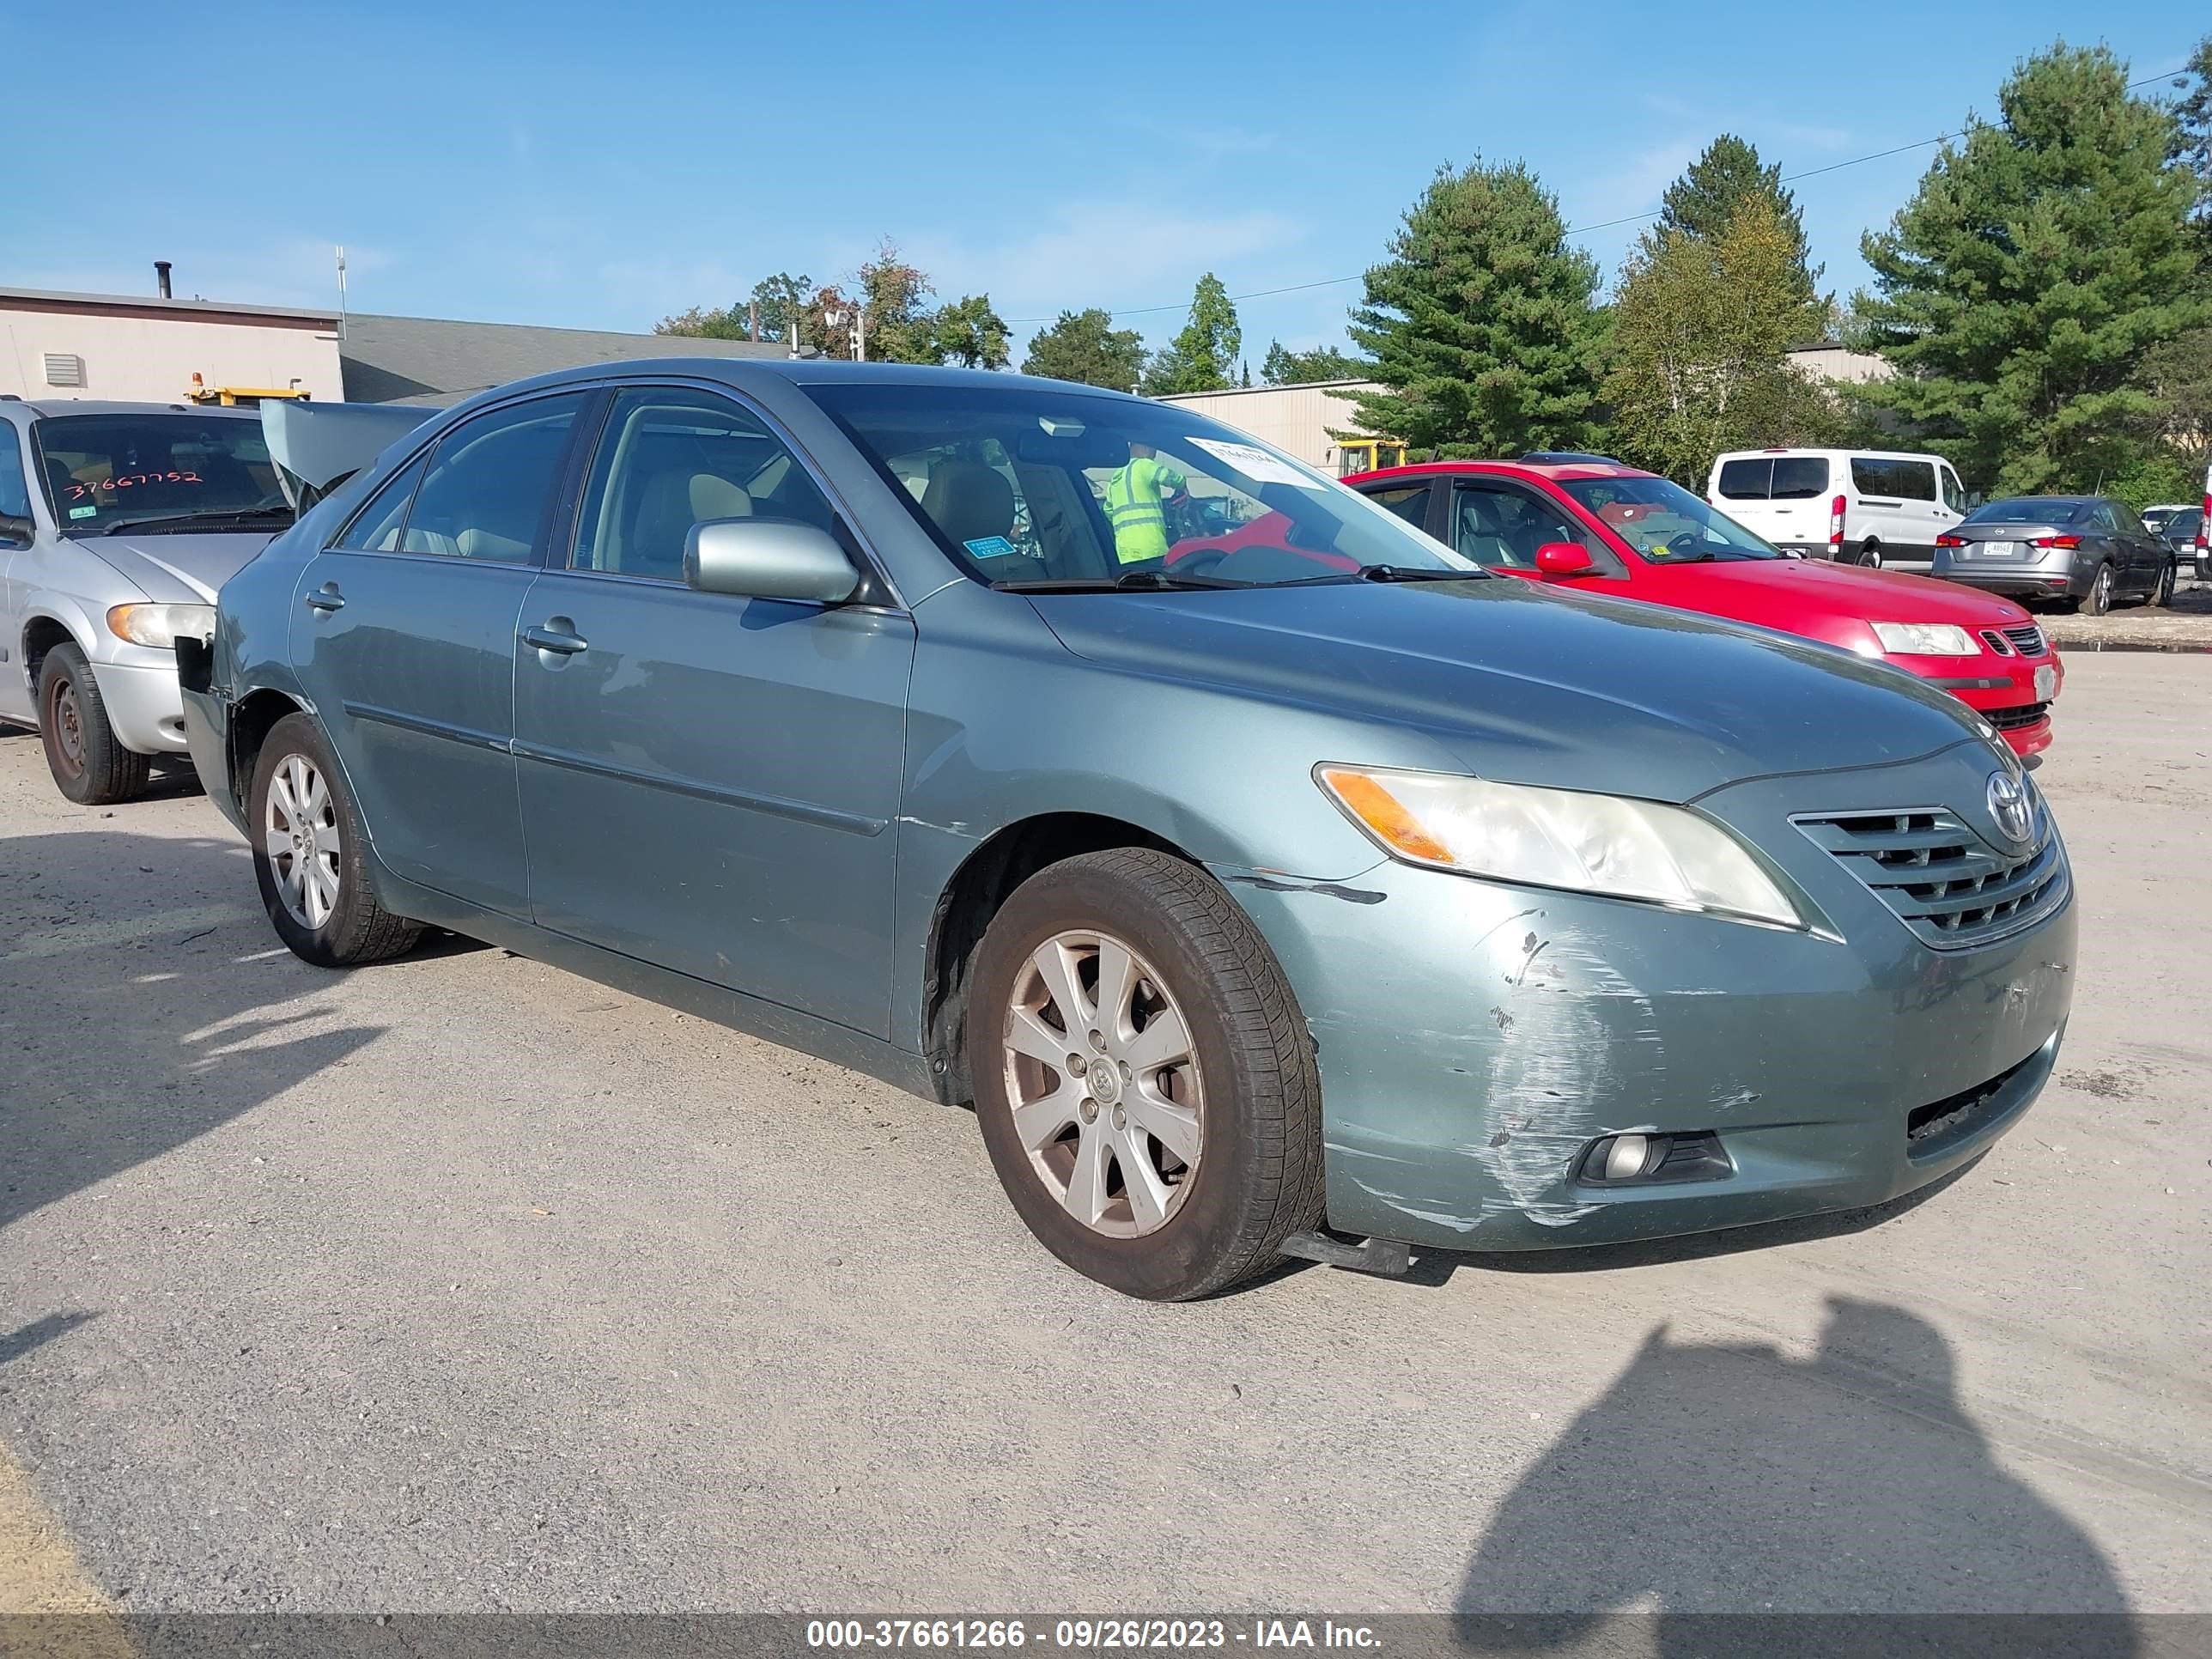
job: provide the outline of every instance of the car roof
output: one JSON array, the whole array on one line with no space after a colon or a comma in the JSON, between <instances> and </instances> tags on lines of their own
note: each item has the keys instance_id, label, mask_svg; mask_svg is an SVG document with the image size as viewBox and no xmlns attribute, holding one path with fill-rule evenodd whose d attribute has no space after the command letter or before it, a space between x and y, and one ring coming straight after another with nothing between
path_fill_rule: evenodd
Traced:
<instances>
[{"instance_id":1,"label":"car roof","mask_svg":"<svg viewBox=\"0 0 2212 1659\"><path fill-rule=\"evenodd\" d=\"M570 384L617 382L674 375L718 380L742 390L775 382L802 386L852 384L907 385L1002 389L1024 386L1073 394L1133 402L1147 402L1107 388L999 371L895 363L857 363L830 358L769 359L671 356L659 358L629 359L581 365L532 376L487 390L501 397L520 389L545 389ZM455 408L475 406L482 394Z\"/></svg>"},{"instance_id":2,"label":"car roof","mask_svg":"<svg viewBox=\"0 0 2212 1659\"><path fill-rule=\"evenodd\" d=\"M1819 457L1829 459L1859 459L1938 462L1945 459L1930 452L1900 452L1867 447L1777 447L1766 448L1723 452L1716 457L1716 465L1729 460L1797 457Z\"/></svg>"},{"instance_id":3,"label":"car roof","mask_svg":"<svg viewBox=\"0 0 2212 1659\"><path fill-rule=\"evenodd\" d=\"M1660 475L1620 463L1577 462L1536 462L1510 459L1451 460L1409 464L1357 475L1370 480L1395 476L1425 477L1436 474L1530 476L1555 481L1613 477L1655 477Z\"/></svg>"},{"instance_id":4,"label":"car roof","mask_svg":"<svg viewBox=\"0 0 2212 1659\"><path fill-rule=\"evenodd\" d=\"M118 415L158 413L175 413L253 420L259 419L256 409L173 403L77 399L10 400L38 418L76 415Z\"/></svg>"}]
</instances>

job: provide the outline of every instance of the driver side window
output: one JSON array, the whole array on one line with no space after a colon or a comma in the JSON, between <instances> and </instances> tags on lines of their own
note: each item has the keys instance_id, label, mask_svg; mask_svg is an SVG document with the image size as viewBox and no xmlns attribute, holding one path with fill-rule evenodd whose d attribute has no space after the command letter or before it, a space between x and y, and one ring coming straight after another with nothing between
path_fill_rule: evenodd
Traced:
<instances>
[{"instance_id":1,"label":"driver side window","mask_svg":"<svg viewBox=\"0 0 2212 1659\"><path fill-rule=\"evenodd\" d=\"M1565 509L1510 484L1485 482L1463 483L1455 489L1449 528L1453 550L1488 568L1534 570L1537 549L1548 542L1569 542L1583 546L1600 566L1609 572L1616 562L1592 534L1577 523Z\"/></svg>"}]
</instances>

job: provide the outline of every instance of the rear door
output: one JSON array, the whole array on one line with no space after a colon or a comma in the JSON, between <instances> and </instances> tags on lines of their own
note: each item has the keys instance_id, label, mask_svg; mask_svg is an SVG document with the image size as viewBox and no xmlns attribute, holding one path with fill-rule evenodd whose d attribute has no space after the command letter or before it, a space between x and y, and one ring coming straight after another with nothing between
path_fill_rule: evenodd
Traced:
<instances>
[{"instance_id":1,"label":"rear door","mask_svg":"<svg viewBox=\"0 0 2212 1659\"><path fill-rule=\"evenodd\" d=\"M432 452L392 478L306 568L296 592L290 638L297 675L352 784L379 856L393 873L477 905L521 917L528 915L527 881L513 755L515 635L550 516L548 510L586 392L535 397L483 412L448 430Z\"/></svg>"},{"instance_id":2,"label":"rear door","mask_svg":"<svg viewBox=\"0 0 2212 1659\"><path fill-rule=\"evenodd\" d=\"M1802 552L1819 552L1827 545L1829 460L1824 454L1764 454L1726 459L1717 465L1708 500L1717 510L1774 544Z\"/></svg>"},{"instance_id":3,"label":"rear door","mask_svg":"<svg viewBox=\"0 0 2212 1659\"><path fill-rule=\"evenodd\" d=\"M742 516L814 523L856 545L797 452L757 409L719 389L630 386L614 397L591 459L574 526L530 596L516 672L515 752L530 855L530 902L538 925L878 1036L888 1034L895 849L915 625L904 611L871 603L836 606L698 592L683 581L684 538L695 522Z\"/></svg>"}]
</instances>

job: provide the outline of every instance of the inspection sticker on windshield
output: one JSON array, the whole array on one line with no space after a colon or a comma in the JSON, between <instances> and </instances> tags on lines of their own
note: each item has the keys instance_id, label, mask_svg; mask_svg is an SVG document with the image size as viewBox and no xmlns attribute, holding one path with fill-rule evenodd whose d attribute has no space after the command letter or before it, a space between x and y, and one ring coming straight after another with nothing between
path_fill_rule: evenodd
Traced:
<instances>
[{"instance_id":1,"label":"inspection sticker on windshield","mask_svg":"<svg viewBox=\"0 0 2212 1659\"><path fill-rule=\"evenodd\" d=\"M69 514L70 520L76 520L96 515L98 509L97 505L87 505L70 508Z\"/></svg>"},{"instance_id":2,"label":"inspection sticker on windshield","mask_svg":"<svg viewBox=\"0 0 2212 1659\"><path fill-rule=\"evenodd\" d=\"M1188 441L1231 466L1247 478L1260 483L1280 483L1316 491L1323 487L1318 480L1302 473L1268 453L1252 446L1194 436Z\"/></svg>"},{"instance_id":3,"label":"inspection sticker on windshield","mask_svg":"<svg viewBox=\"0 0 2212 1659\"><path fill-rule=\"evenodd\" d=\"M998 557L1014 555L1018 550L1009 539L1001 535L966 540L963 544L969 553L979 558Z\"/></svg>"}]
</instances>

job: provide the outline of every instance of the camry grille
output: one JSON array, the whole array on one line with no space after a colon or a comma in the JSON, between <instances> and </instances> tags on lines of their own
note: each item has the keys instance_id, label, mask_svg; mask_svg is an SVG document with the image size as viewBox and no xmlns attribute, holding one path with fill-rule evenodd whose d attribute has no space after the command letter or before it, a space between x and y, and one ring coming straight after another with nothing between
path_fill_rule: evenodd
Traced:
<instances>
[{"instance_id":1,"label":"camry grille","mask_svg":"<svg viewBox=\"0 0 2212 1659\"><path fill-rule=\"evenodd\" d=\"M1793 817L1793 823L1887 905L1923 943L1944 951L1984 945L2024 928L2055 911L2068 896L2069 878L2063 850L2048 811L2033 793L2033 836L2027 848L2001 852L1948 809L1922 808Z\"/></svg>"}]
</instances>

